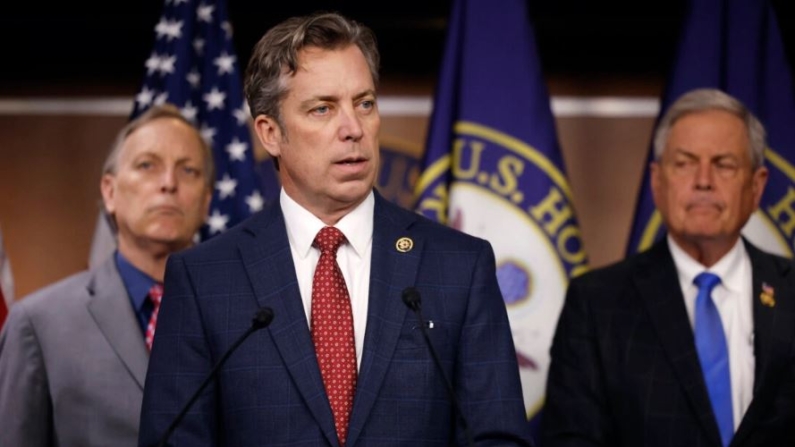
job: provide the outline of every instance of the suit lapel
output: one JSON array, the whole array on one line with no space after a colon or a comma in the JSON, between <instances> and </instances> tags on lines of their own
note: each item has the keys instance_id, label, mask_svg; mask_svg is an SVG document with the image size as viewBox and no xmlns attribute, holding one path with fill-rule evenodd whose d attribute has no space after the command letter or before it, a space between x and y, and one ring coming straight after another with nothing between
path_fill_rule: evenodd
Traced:
<instances>
[{"instance_id":1,"label":"suit lapel","mask_svg":"<svg viewBox=\"0 0 795 447\"><path fill-rule=\"evenodd\" d=\"M144 342L144 338L131 305L124 285L115 265L115 257L111 256L93 272L93 276L87 286L89 297L87 308L98 328L140 388L143 390L148 360L148 353Z\"/></svg>"},{"instance_id":2,"label":"suit lapel","mask_svg":"<svg viewBox=\"0 0 795 447\"><path fill-rule=\"evenodd\" d=\"M664 350L684 390L688 400L697 418L714 445L721 445L717 423L714 417L697 354L693 335L674 263L668 248L667 242L663 240L650 249L640 260L635 278L636 288L643 301Z\"/></svg>"},{"instance_id":3,"label":"suit lapel","mask_svg":"<svg viewBox=\"0 0 795 447\"><path fill-rule=\"evenodd\" d=\"M321 428L330 445L337 445L337 439L333 418L323 383L301 298L283 216L278 201L272 207L248 221L238 248L249 279L251 283L259 305L272 308L275 316L272 323L267 329L283 360L284 364L311 413Z\"/></svg>"},{"instance_id":4,"label":"suit lapel","mask_svg":"<svg viewBox=\"0 0 795 447\"><path fill-rule=\"evenodd\" d=\"M745 240L745 245L751 261L753 289L752 293L754 325L754 345L755 365L754 397L741 423L731 445L740 445L745 437L750 433L766 407L775 396L776 390L781 377L793 338L793 329L789 321L784 321L784 315L792 315L795 306L792 300L777 297L791 297L794 292L786 280L790 272L790 264L760 251ZM771 306L763 303L761 296L764 292L770 295L771 289L775 304Z\"/></svg>"},{"instance_id":5,"label":"suit lapel","mask_svg":"<svg viewBox=\"0 0 795 447\"><path fill-rule=\"evenodd\" d=\"M362 360L358 379L353 411L349 425L349 433L346 442L346 446L354 446L364 426L377 397L388 368L405 318L408 310L402 301L401 294L404 289L415 284L418 269L423 247L423 238L409 230L417 216L385 201L379 194L375 193L374 225L367 326L364 343ZM414 247L406 252L397 251L396 242L403 237L411 238Z\"/></svg>"}]
</instances>

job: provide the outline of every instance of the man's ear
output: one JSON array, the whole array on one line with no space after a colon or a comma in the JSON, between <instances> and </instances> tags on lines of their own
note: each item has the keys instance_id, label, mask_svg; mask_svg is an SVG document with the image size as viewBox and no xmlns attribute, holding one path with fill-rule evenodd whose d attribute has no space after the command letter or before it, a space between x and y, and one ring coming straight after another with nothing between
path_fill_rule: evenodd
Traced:
<instances>
[{"instance_id":1,"label":"man's ear","mask_svg":"<svg viewBox=\"0 0 795 447\"><path fill-rule=\"evenodd\" d=\"M650 186L654 203L656 207L659 202L661 186L660 184L661 180L661 173L660 171L662 168L659 163L659 161L652 161L649 166L650 172Z\"/></svg>"},{"instance_id":2,"label":"man's ear","mask_svg":"<svg viewBox=\"0 0 795 447\"><path fill-rule=\"evenodd\" d=\"M281 144L283 140L283 136L281 127L275 119L269 116L263 115L258 115L254 120L254 129L263 147L271 157L276 158L280 157Z\"/></svg>"},{"instance_id":3,"label":"man's ear","mask_svg":"<svg viewBox=\"0 0 795 447\"><path fill-rule=\"evenodd\" d=\"M754 200L755 207L758 207L766 184L769 177L769 171L765 166L761 166L753 173L752 182L752 189Z\"/></svg>"},{"instance_id":4,"label":"man's ear","mask_svg":"<svg viewBox=\"0 0 795 447\"><path fill-rule=\"evenodd\" d=\"M100 186L104 207L107 214L112 215L115 213L115 177L111 174L104 174L101 179Z\"/></svg>"}]
</instances>

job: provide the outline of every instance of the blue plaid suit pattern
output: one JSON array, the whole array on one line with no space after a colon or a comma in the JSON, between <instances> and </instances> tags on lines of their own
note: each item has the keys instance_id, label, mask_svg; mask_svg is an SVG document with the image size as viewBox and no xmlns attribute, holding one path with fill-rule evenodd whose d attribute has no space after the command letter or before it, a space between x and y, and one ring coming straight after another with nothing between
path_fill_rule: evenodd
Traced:
<instances>
[{"instance_id":1,"label":"blue plaid suit pattern","mask_svg":"<svg viewBox=\"0 0 795 447\"><path fill-rule=\"evenodd\" d=\"M143 406L140 445L153 444L217 359L248 326L257 307L270 306L276 315L270 327L252 335L231 358L171 439L178 446L256 446L260 445L337 446L333 420L311 341L280 208L277 203L233 230L173 257L168 262L164 300L148 374ZM376 194L369 316L347 446L444 446L463 441L460 428L452 430L453 414L441 379L434 367L414 317L400 299L404 287L415 286L423 294L423 316L435 322L430 334L448 376L452 378L474 436L490 432L492 445L530 445L510 327L496 281L493 252L487 242L456 232L391 204ZM404 235L413 238L414 248L405 254L395 250L395 242Z\"/></svg>"}]
</instances>

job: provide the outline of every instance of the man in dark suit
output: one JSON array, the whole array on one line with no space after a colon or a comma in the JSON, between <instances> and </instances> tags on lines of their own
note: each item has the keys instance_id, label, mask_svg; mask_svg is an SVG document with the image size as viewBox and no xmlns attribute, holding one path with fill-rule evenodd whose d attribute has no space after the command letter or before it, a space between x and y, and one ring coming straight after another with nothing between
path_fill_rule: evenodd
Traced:
<instances>
[{"instance_id":1,"label":"man in dark suit","mask_svg":"<svg viewBox=\"0 0 795 447\"><path fill-rule=\"evenodd\" d=\"M760 122L737 100L717 90L701 89L682 95L663 116L655 135L655 161L650 168L654 201L666 225L669 235L650 249L617 264L588 273L571 282L554 340L543 426L544 446L766 446L795 445L795 271L790 261L761 251L740 237L741 229L758 206L768 173L762 162L766 135Z\"/></svg>"},{"instance_id":2,"label":"man in dark suit","mask_svg":"<svg viewBox=\"0 0 795 447\"><path fill-rule=\"evenodd\" d=\"M100 185L105 207L117 229L118 250L96 268L74 275L24 298L13 306L0 338L0 447L76 447L135 446L137 442L144 381L157 312L152 291L161 291L167 256L175 251L190 246L207 213L212 190L213 166L210 152L197 130L172 106L155 106L122 129L106 161Z\"/></svg>"},{"instance_id":3,"label":"man in dark suit","mask_svg":"<svg viewBox=\"0 0 795 447\"><path fill-rule=\"evenodd\" d=\"M166 276L166 294L147 378L142 415L140 446L154 445L210 369L250 323L257 309L270 307L276 315L268 329L256 332L235 352L171 437L175 446L247 445L252 446L396 446L465 445L466 434L446 393L443 374L435 367L419 326L425 325L477 445L529 445L529 441L516 360L507 315L497 284L493 251L487 242L436 224L387 202L373 190L379 160L378 145L379 117L376 94L378 55L374 37L369 29L333 13L290 19L270 30L255 47L246 75L246 91L259 141L277 162L283 189L279 201L232 230L169 260ZM424 322L420 322L400 298L407 287L415 287L421 295Z\"/></svg>"}]
</instances>

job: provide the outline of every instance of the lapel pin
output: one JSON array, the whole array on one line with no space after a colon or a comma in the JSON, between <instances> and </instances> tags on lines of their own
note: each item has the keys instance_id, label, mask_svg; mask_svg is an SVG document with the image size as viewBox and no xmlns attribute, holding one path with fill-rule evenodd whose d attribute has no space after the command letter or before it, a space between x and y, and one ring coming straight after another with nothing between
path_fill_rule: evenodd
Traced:
<instances>
[{"instance_id":1,"label":"lapel pin","mask_svg":"<svg viewBox=\"0 0 795 447\"><path fill-rule=\"evenodd\" d=\"M776 304L775 299L775 292L774 288L763 282L762 287L762 291L760 295L760 300L763 305L773 308Z\"/></svg>"},{"instance_id":2,"label":"lapel pin","mask_svg":"<svg viewBox=\"0 0 795 447\"><path fill-rule=\"evenodd\" d=\"M396 248L399 252L404 253L411 251L413 247L413 240L408 237L402 237L396 241Z\"/></svg>"}]
</instances>

